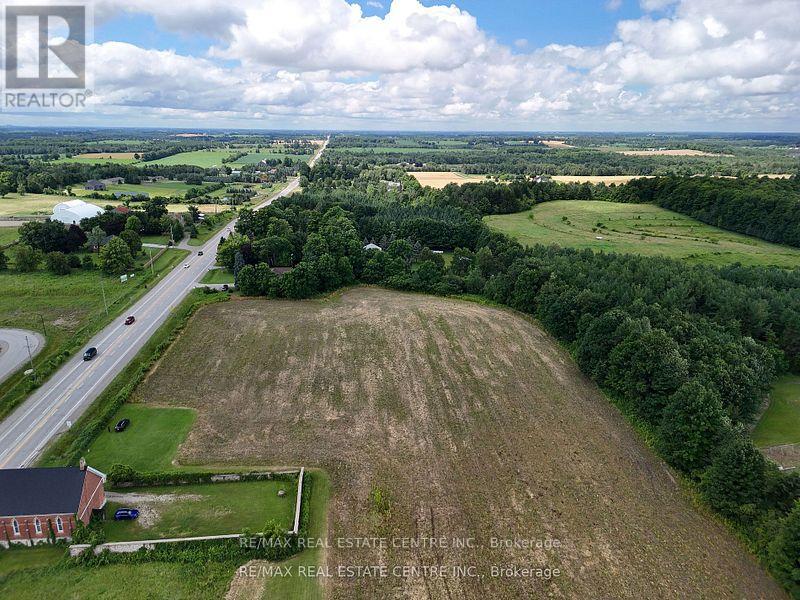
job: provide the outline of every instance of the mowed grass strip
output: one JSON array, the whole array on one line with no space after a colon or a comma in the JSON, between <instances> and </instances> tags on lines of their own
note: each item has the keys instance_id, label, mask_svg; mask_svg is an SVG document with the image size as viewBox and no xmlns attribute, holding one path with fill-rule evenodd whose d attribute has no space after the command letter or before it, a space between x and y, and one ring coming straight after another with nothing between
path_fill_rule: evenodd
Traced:
<instances>
[{"instance_id":1,"label":"mowed grass strip","mask_svg":"<svg viewBox=\"0 0 800 600\"><path fill-rule=\"evenodd\" d=\"M0 227L0 248L9 244L17 240L18 238L18 227L7 227L3 226L5 227Z\"/></svg>"},{"instance_id":2,"label":"mowed grass strip","mask_svg":"<svg viewBox=\"0 0 800 600\"><path fill-rule=\"evenodd\" d=\"M513 312L461 301L357 287L329 298L301 302L243 299L202 308L134 394L134 400L154 405L194 408L199 416L176 458L180 464L295 465L324 469L330 475L329 538L352 537L416 538L429 536L476 540L468 548L332 547L325 551L324 563L334 571L342 565L471 565L486 576L494 564L560 568L562 577L535 581L537 593L578 597L651 597L655 589L676 597L726 596L784 598L783 592L722 524L698 508L602 393L581 374L567 352L533 323ZM334 578L324 581L329 598L450 597L520 598L531 594L530 578L488 576L481 578ZM559 548L536 550L490 546L489 538L559 539Z\"/></svg>"},{"instance_id":3,"label":"mowed grass strip","mask_svg":"<svg viewBox=\"0 0 800 600\"><path fill-rule=\"evenodd\" d=\"M0 549L0 581L2 583L2 578L14 572L19 571L38 568L55 565L65 557L66 549L62 546L54 546L46 544L41 544L32 548L26 547L13 547L7 550ZM0 583L0 589L2 589L2 584Z\"/></svg>"},{"instance_id":4,"label":"mowed grass strip","mask_svg":"<svg viewBox=\"0 0 800 600\"><path fill-rule=\"evenodd\" d=\"M292 528L296 498L296 481L266 480L210 484L125 488L116 492L131 499L117 499L111 491L105 513L110 517L104 524L107 541L122 541L239 533L246 528L252 531L261 531L268 522L274 521L287 531ZM141 509L140 519L131 521L113 521L114 511L123 507ZM277 495L281 488L286 492L284 496ZM155 513L148 517L147 512Z\"/></svg>"},{"instance_id":5,"label":"mowed grass strip","mask_svg":"<svg viewBox=\"0 0 800 600\"><path fill-rule=\"evenodd\" d=\"M791 268L800 267L800 249L771 243L703 224L689 217L647 204L632 204L577 200L548 202L536 205L532 210L514 214L489 216L484 219L489 226L513 237L524 245L557 244L563 247L600 251L665 256L695 263L722 265L738 262L747 265L772 265Z\"/></svg>"},{"instance_id":6,"label":"mowed grass strip","mask_svg":"<svg viewBox=\"0 0 800 600\"><path fill-rule=\"evenodd\" d=\"M41 600L54 598L76 600L95 598L121 598L127 600L217 600L224 597L234 567L230 564L209 562L201 564L152 562L95 566L89 568L81 566L68 566L19 572L5 578L0 578L0 597L17 600Z\"/></svg>"},{"instance_id":7,"label":"mowed grass strip","mask_svg":"<svg viewBox=\"0 0 800 600\"><path fill-rule=\"evenodd\" d=\"M210 284L233 284L235 278L232 272L225 268L217 268L209 270L205 273L201 280L201 283Z\"/></svg>"},{"instance_id":8,"label":"mowed grass strip","mask_svg":"<svg viewBox=\"0 0 800 600\"><path fill-rule=\"evenodd\" d=\"M126 464L140 471L155 471L168 470L172 468L171 462L178 448L188 433L195 419L195 412L191 410L171 408L158 408L135 404L125 404L108 423L107 430L100 435L89 448L86 454L87 459L93 467L106 472L116 463ZM130 425L122 432L114 431L114 425L124 418L130 419Z\"/></svg>"},{"instance_id":9,"label":"mowed grass strip","mask_svg":"<svg viewBox=\"0 0 800 600\"><path fill-rule=\"evenodd\" d=\"M768 408L762 416L753 432L752 437L756 445L760 447L767 447L784 444L791 444L800 443L800 375L788 375L779 379L774 385L770 395L770 402Z\"/></svg>"}]
</instances>

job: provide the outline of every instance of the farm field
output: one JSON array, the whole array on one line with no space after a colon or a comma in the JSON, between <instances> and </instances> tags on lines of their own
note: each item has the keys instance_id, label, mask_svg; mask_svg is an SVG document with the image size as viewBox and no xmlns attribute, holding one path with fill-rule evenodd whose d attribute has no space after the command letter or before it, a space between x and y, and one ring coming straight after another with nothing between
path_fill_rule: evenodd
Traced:
<instances>
[{"instance_id":1,"label":"farm field","mask_svg":"<svg viewBox=\"0 0 800 600\"><path fill-rule=\"evenodd\" d=\"M106 473L116 463L125 464L141 471L160 471L172 469L171 461L175 454L179 445L186 436L195 419L195 414L192 410L169 408L157 408L135 404L124 404L109 423L107 431L101 433L88 449L86 456L92 466ZM130 425L121 433L113 432L113 426L123 418L130 418Z\"/></svg>"},{"instance_id":2,"label":"farm field","mask_svg":"<svg viewBox=\"0 0 800 600\"><path fill-rule=\"evenodd\" d=\"M116 164L131 164L139 162L134 156L135 152L106 152L102 153L85 153L69 157L65 156L54 161L54 163L74 163L97 164L111 163Z\"/></svg>"},{"instance_id":3,"label":"farm field","mask_svg":"<svg viewBox=\"0 0 800 600\"><path fill-rule=\"evenodd\" d=\"M454 172L409 172L408 174L412 176L423 186L429 186L436 189L440 189L451 183L459 184L470 183L480 183L488 180L488 177L484 175L470 175Z\"/></svg>"},{"instance_id":4,"label":"farm field","mask_svg":"<svg viewBox=\"0 0 800 600\"><path fill-rule=\"evenodd\" d=\"M117 184L109 185L105 191L99 193L112 194L115 192L130 192L138 194L147 194L151 197L159 196L170 197L178 197L182 198L188 190L196 186L187 184L181 181L161 181L161 182L134 184ZM73 188L73 193L77 196L86 196L95 192L86 190L82 186L79 188ZM94 200L95 203L103 202L103 200Z\"/></svg>"},{"instance_id":5,"label":"farm field","mask_svg":"<svg viewBox=\"0 0 800 600\"><path fill-rule=\"evenodd\" d=\"M133 521L121 521L107 520L103 527L108 541L123 541L237 533L248 527L251 531L260 531L267 522L274 520L287 530L292 529L297 487L294 481L270 480L171 486L137 487L107 492L106 514L111 515L119 508L135 505L141 512L140 517ZM277 495L280 489L286 491L284 496Z\"/></svg>"},{"instance_id":6,"label":"farm field","mask_svg":"<svg viewBox=\"0 0 800 600\"><path fill-rule=\"evenodd\" d=\"M753 440L757 446L762 447L774 446L784 444L800 444L800 375L788 375L779 379L774 385L770 397L770 404L758 423L752 434Z\"/></svg>"},{"instance_id":7,"label":"farm field","mask_svg":"<svg viewBox=\"0 0 800 600\"><path fill-rule=\"evenodd\" d=\"M541 140L540 143L548 147L553 148L573 148L575 147L562 140Z\"/></svg>"},{"instance_id":8,"label":"farm field","mask_svg":"<svg viewBox=\"0 0 800 600\"><path fill-rule=\"evenodd\" d=\"M51 215L56 204L76 198L62 195L38 194L26 194L21 196L16 193L9 193L0 199L0 217L6 217L10 216L19 217L41 215ZM101 200L86 199L87 202L103 207L109 202ZM73 191L78 192L77 188Z\"/></svg>"},{"instance_id":9,"label":"farm field","mask_svg":"<svg viewBox=\"0 0 800 600\"><path fill-rule=\"evenodd\" d=\"M235 152L228 150L197 150L199 151L184 152L152 161L140 163L146 165L191 165L206 168L223 166L223 160Z\"/></svg>"},{"instance_id":10,"label":"farm field","mask_svg":"<svg viewBox=\"0 0 800 600\"><path fill-rule=\"evenodd\" d=\"M636 178L647 178L650 176L626 175L604 176L578 175L566 175L562 176L552 176L551 179L556 182L563 183L583 183L598 184L603 183L607 185L615 184L618 185L625 184Z\"/></svg>"},{"instance_id":11,"label":"farm field","mask_svg":"<svg viewBox=\"0 0 800 600\"><path fill-rule=\"evenodd\" d=\"M328 536L475 538L470 548L330 547L321 558L328 565L472 565L485 574L493 564L559 568L562 575L548 579L490 577L478 578L356 577L327 579L329 597L519 598L531 594L576 597L648 597L654 589L667 589L674 597L783 597L783 593L723 525L697 509L661 463L643 444L601 392L581 374L566 352L532 322L512 312L461 301L358 287L326 299L300 302L245 299L203 307L133 395L134 402L196 409L198 419L176 456L177 464L300 464L324 469L330 476ZM538 539L542 548L490 547L491 537Z\"/></svg>"},{"instance_id":12,"label":"farm field","mask_svg":"<svg viewBox=\"0 0 800 600\"><path fill-rule=\"evenodd\" d=\"M734 155L727 155L712 153L691 149L664 149L662 150L617 150L615 151L625 155L632 156L688 156L719 157L724 156L729 157Z\"/></svg>"},{"instance_id":13,"label":"farm field","mask_svg":"<svg viewBox=\"0 0 800 600\"><path fill-rule=\"evenodd\" d=\"M622 252L647 255L661 255L697 263L719 265L739 262L749 265L774 265L794 268L800 266L800 249L770 243L703 224L691 218L649 204L628 204L597 201L556 201L536 205L533 209L520 213L485 217L485 222L493 228L509 235L526 245L547 244L609 252Z\"/></svg>"},{"instance_id":14,"label":"farm field","mask_svg":"<svg viewBox=\"0 0 800 600\"><path fill-rule=\"evenodd\" d=\"M233 567L228 564L211 562L200 564L160 563L151 563L106 565L89 568L77 566L66 566L45 570L38 570L16 573L4 579L0 576L0 596L17 600L40 600L54 597L54 590L58 590L58 597L71 599L96 598L124 598L128 600L217 600L224 597Z\"/></svg>"}]
</instances>

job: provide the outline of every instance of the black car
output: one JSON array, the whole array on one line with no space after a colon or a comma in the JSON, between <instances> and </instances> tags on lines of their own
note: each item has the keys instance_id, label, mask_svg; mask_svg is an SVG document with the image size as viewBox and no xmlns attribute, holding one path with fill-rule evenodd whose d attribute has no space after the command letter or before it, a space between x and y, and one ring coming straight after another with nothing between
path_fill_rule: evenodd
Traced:
<instances>
[{"instance_id":1,"label":"black car","mask_svg":"<svg viewBox=\"0 0 800 600\"><path fill-rule=\"evenodd\" d=\"M198 251L198 256L203 256L204 254L204 252L202 251Z\"/></svg>"},{"instance_id":2,"label":"black car","mask_svg":"<svg viewBox=\"0 0 800 600\"><path fill-rule=\"evenodd\" d=\"M98 352L96 348L94 347L90 347L84 352L83 356L83 360L86 361L92 360L97 354Z\"/></svg>"},{"instance_id":3,"label":"black car","mask_svg":"<svg viewBox=\"0 0 800 600\"><path fill-rule=\"evenodd\" d=\"M125 430L130 423L130 420L127 418L123 418L118 422L114 428L115 432L121 432Z\"/></svg>"}]
</instances>

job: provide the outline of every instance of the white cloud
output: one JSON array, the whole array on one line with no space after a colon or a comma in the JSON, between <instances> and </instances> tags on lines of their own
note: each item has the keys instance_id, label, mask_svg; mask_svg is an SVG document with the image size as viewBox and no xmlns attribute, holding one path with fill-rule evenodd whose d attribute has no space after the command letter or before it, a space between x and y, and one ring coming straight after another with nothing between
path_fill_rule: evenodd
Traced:
<instances>
[{"instance_id":1,"label":"white cloud","mask_svg":"<svg viewBox=\"0 0 800 600\"><path fill-rule=\"evenodd\" d=\"M473 16L454 5L425 6L416 0L393 0L385 16L366 17L359 5L342 0L242 0L235 3L197 0L190 7L154 0L96 0L101 19L121 12L152 14L160 27L177 32L200 31L216 40L206 56L187 56L114 42L94 45L89 56L97 79L93 109L99 112L150 115L156 118L194 115L234 120L273 119L285 124L371 126L417 127L526 128L679 127L686 122L754 129L773 123L785 129L800 121L800 41L795 24L800 21L800 3L795 0L643 0L642 7L653 12L639 19L619 21L613 41L601 47L549 44L536 48L522 41L506 47L482 30Z\"/></svg>"}]
</instances>

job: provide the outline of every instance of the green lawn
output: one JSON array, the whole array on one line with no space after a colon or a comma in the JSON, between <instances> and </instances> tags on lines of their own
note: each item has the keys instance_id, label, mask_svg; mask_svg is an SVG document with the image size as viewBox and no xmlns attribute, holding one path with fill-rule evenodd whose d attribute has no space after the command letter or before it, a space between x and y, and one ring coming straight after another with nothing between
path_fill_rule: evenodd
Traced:
<instances>
[{"instance_id":1,"label":"green lawn","mask_svg":"<svg viewBox=\"0 0 800 600\"><path fill-rule=\"evenodd\" d=\"M141 268L148 257L146 251L137 258L136 278L122 284L117 277L103 275L99 270L87 271L79 268L65 276L54 275L42 269L32 273L19 273L12 269L0 271L0 327L15 327L33 330L45 335L47 342L45 347L34 360L34 364L41 377L49 376L70 354L80 351L89 338L122 312L145 292L145 285L152 286L153 276L150 269ZM28 385L20 371L0 384L0 419L29 392ZM171 249L164 253L153 266L156 279L176 265L188 254L184 250ZM108 304L109 316L104 313L103 290ZM13 250L7 253L13 258Z\"/></svg>"},{"instance_id":2,"label":"green lawn","mask_svg":"<svg viewBox=\"0 0 800 600\"><path fill-rule=\"evenodd\" d=\"M234 211L219 213L213 218L219 220L216 224L208 226L204 224L197 225L198 234L196 238L189 238L188 243L191 246L202 246L222 229L228 226L230 222L235 216Z\"/></svg>"},{"instance_id":3,"label":"green lawn","mask_svg":"<svg viewBox=\"0 0 800 600\"><path fill-rule=\"evenodd\" d=\"M191 165L206 168L215 167L221 167L225 164L222 160L236 152L229 150L200 150L198 151L184 152L156 160L147 162L141 164L148 165Z\"/></svg>"},{"instance_id":4,"label":"green lawn","mask_svg":"<svg viewBox=\"0 0 800 600\"><path fill-rule=\"evenodd\" d=\"M144 235L140 236L142 243L149 243L166 245L169 240L168 236L161 234L163 235Z\"/></svg>"},{"instance_id":5,"label":"green lawn","mask_svg":"<svg viewBox=\"0 0 800 600\"><path fill-rule=\"evenodd\" d=\"M97 158L89 157L82 157L74 156L70 158L62 157L57 160L51 162L56 163L70 163L93 164L132 164L140 162L134 158L104 157Z\"/></svg>"},{"instance_id":6,"label":"green lawn","mask_svg":"<svg viewBox=\"0 0 800 600\"><path fill-rule=\"evenodd\" d=\"M265 583L264 592L262 598L269 600L279 598L283 600L321 600L324 596L322 587L318 578L297 576L299 566L322 566L324 557L323 550L319 548L310 548L280 564L284 566L292 566L292 576L268 578ZM309 502L310 520L304 537L312 539L327 539L327 505L330 493L330 481L323 471L314 470L306 472L306 480L311 482L311 497Z\"/></svg>"},{"instance_id":7,"label":"green lawn","mask_svg":"<svg viewBox=\"0 0 800 600\"><path fill-rule=\"evenodd\" d=\"M108 541L126 541L130 540L228 534L241 532L245 528L255 531L261 530L272 519L288 530L292 528L296 498L296 481L249 481L175 486L164 486L120 489L120 493L159 496L169 499L161 501L115 502L109 501L105 513L110 516L122 506L155 511L156 515L148 526L144 526L145 520L141 517L134 521L116 521L108 518L103 525ZM283 497L277 495L281 488L287 492Z\"/></svg>"},{"instance_id":8,"label":"green lawn","mask_svg":"<svg viewBox=\"0 0 800 600\"><path fill-rule=\"evenodd\" d=\"M66 551L64 547L54 546L47 544L41 544L31 548L27 547L14 547L8 550L4 550L0 549L0 583L5 576L13 572L28 569L38 568L55 564L59 562L65 555Z\"/></svg>"},{"instance_id":9,"label":"green lawn","mask_svg":"<svg viewBox=\"0 0 800 600\"><path fill-rule=\"evenodd\" d=\"M234 280L234 274L225 268L220 268L218 269L212 269L206 272L201 280L201 283L212 284L225 284L223 283L233 284Z\"/></svg>"},{"instance_id":10,"label":"green lawn","mask_svg":"<svg viewBox=\"0 0 800 600\"><path fill-rule=\"evenodd\" d=\"M0 217L13 216L51 215L56 204L76 198L62 195L46 194L26 194L21 196L16 193L9 193L0 199ZM103 207L109 202L107 201L90 199L86 199L87 202Z\"/></svg>"},{"instance_id":11,"label":"green lawn","mask_svg":"<svg viewBox=\"0 0 800 600\"><path fill-rule=\"evenodd\" d=\"M800 443L800 375L788 375L779 379L772 388L769 407L762 416L752 435L755 444L760 447L766 447L783 444Z\"/></svg>"},{"instance_id":12,"label":"green lawn","mask_svg":"<svg viewBox=\"0 0 800 600\"><path fill-rule=\"evenodd\" d=\"M0 247L6 246L18 238L18 227L0 227Z\"/></svg>"},{"instance_id":13,"label":"green lawn","mask_svg":"<svg viewBox=\"0 0 800 600\"><path fill-rule=\"evenodd\" d=\"M16 600L47 600L57 598L61 600L105 599L146 600L218 600L224 597L235 567L225 563L182 564L152 562L154 563L122 564L86 567L78 566L68 566L17 573L5 579L0 578L0 597Z\"/></svg>"},{"instance_id":14,"label":"green lawn","mask_svg":"<svg viewBox=\"0 0 800 600\"><path fill-rule=\"evenodd\" d=\"M87 461L94 467L105 472L116 463L126 464L138 470L145 471L169 470L173 468L171 462L181 444L190 430L195 419L195 413L192 409L157 408L136 404L124 404L108 423L108 429L99 436L88 449L86 455ZM130 419L130 424L125 431L118 433L113 430L114 425L124 418Z\"/></svg>"},{"instance_id":15,"label":"green lawn","mask_svg":"<svg viewBox=\"0 0 800 600\"><path fill-rule=\"evenodd\" d=\"M556 201L539 204L531 210L515 214L490 216L484 219L488 226L512 236L525 245L544 244L557 244L566 247L648 255L661 255L697 263L720 265L738 262L748 265L774 265L794 268L800 266L800 249L770 243L703 224L691 218L648 204L627 204L596 201Z\"/></svg>"}]
</instances>

